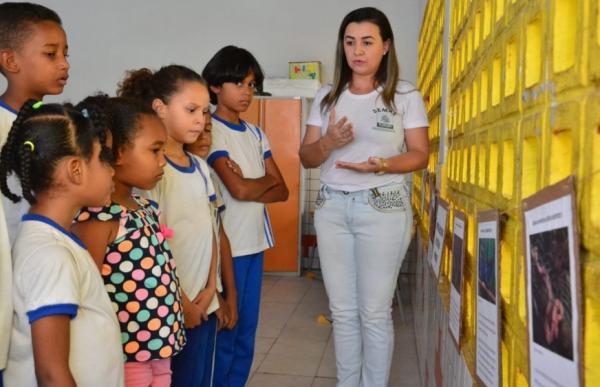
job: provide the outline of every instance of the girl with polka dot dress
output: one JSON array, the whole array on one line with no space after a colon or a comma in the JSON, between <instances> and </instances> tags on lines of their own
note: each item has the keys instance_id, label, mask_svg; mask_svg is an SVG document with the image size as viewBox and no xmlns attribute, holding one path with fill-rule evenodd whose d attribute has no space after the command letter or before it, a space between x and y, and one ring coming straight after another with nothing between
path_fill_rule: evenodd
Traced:
<instances>
[{"instance_id":1,"label":"girl with polka dot dress","mask_svg":"<svg viewBox=\"0 0 600 387\"><path fill-rule=\"evenodd\" d=\"M194 143L204 130L209 114L209 94L205 81L198 73L188 67L172 64L154 71L147 69L131 70L120 84L117 93L123 97L138 99L154 110L165 126L167 133L164 174L162 180L146 194L161 206L160 220L174 230L170 242L177 263L181 287L187 344L183 351L173 358L172 365L172 386L183 387L211 386L213 378L213 363L216 339L217 321L215 314L219 307L217 294L222 288L217 271L219 263L215 228L212 218L213 203L216 199L208 164L185 150L185 145Z\"/></svg>"},{"instance_id":2,"label":"girl with polka dot dress","mask_svg":"<svg viewBox=\"0 0 600 387\"><path fill-rule=\"evenodd\" d=\"M121 327L126 386L171 386L171 358L182 350L186 340L179 283L172 254L167 239L169 235L168 229L159 223L159 212L155 203L132 193L133 189L147 190L153 188L162 177L165 163L164 150L167 135L163 124L151 109L136 101L122 98L110 98L101 95L87 98L83 103L89 105L92 112L101 111L107 116L107 124L112 134L113 143L112 151L115 162L114 188L110 205L103 207L83 208L77 216L73 230L86 244L100 271Z\"/></svg>"}]
</instances>

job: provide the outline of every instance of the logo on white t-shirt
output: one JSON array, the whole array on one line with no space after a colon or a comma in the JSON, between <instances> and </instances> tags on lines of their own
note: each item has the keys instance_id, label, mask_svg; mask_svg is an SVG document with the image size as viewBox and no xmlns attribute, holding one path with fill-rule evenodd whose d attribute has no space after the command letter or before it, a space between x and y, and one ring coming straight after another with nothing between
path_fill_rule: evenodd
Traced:
<instances>
[{"instance_id":1,"label":"logo on white t-shirt","mask_svg":"<svg viewBox=\"0 0 600 387\"><path fill-rule=\"evenodd\" d=\"M393 118L396 114L395 112L391 111L386 108L376 108L372 110L376 116L376 124L372 129L377 130L388 132L394 132L394 125Z\"/></svg>"}]
</instances>

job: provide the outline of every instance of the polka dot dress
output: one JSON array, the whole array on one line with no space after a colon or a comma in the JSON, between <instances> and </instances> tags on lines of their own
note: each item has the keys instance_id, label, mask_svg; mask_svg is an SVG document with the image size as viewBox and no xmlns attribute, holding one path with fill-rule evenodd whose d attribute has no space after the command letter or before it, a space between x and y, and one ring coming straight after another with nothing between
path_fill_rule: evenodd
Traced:
<instances>
[{"instance_id":1,"label":"polka dot dress","mask_svg":"<svg viewBox=\"0 0 600 387\"><path fill-rule=\"evenodd\" d=\"M168 244L160 230L156 204L140 197L133 196L139 207L136 211L114 203L108 207L84 208L76 217L76 222L83 222L91 219L101 221L119 221L119 228L117 237L107 248L101 274L119 321L125 360L141 362L156 359L170 358L180 351L185 343L182 304L174 260Z\"/></svg>"}]
</instances>

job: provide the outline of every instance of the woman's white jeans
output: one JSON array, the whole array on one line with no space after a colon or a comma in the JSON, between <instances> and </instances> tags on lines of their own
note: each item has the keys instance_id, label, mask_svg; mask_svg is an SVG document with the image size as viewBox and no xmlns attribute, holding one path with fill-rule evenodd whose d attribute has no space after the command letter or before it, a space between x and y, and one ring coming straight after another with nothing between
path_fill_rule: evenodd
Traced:
<instances>
[{"instance_id":1,"label":"woman's white jeans","mask_svg":"<svg viewBox=\"0 0 600 387\"><path fill-rule=\"evenodd\" d=\"M321 266L332 315L338 382L338 387L383 387L388 385L394 342L394 333L391 313L393 297L397 283L397 277L411 238L412 214L407 184L397 184L376 189L353 192L336 191L324 186L320 191L315 214L315 222ZM394 191L391 200L377 200L385 189Z\"/></svg>"}]
</instances>

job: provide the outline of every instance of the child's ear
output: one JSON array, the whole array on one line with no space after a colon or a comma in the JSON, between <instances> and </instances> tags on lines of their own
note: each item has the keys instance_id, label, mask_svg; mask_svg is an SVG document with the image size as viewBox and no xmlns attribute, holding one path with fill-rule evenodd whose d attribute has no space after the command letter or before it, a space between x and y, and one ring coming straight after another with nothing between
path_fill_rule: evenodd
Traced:
<instances>
[{"instance_id":1,"label":"child's ear","mask_svg":"<svg viewBox=\"0 0 600 387\"><path fill-rule=\"evenodd\" d=\"M66 176L69 182L73 184L78 185L82 184L84 176L84 159L77 157L70 157L66 162L65 168Z\"/></svg>"},{"instance_id":2,"label":"child's ear","mask_svg":"<svg viewBox=\"0 0 600 387\"><path fill-rule=\"evenodd\" d=\"M122 162L123 150L121 147L117 152L116 159L114 160L113 167L120 166L122 165Z\"/></svg>"},{"instance_id":3,"label":"child's ear","mask_svg":"<svg viewBox=\"0 0 600 387\"><path fill-rule=\"evenodd\" d=\"M221 91L222 90L222 86L210 86L210 91L214 92L213 93L218 95Z\"/></svg>"},{"instance_id":4,"label":"child's ear","mask_svg":"<svg viewBox=\"0 0 600 387\"><path fill-rule=\"evenodd\" d=\"M166 114L166 106L162 100L158 98L155 98L152 102L152 109L155 111L159 118L164 119Z\"/></svg>"},{"instance_id":5,"label":"child's ear","mask_svg":"<svg viewBox=\"0 0 600 387\"><path fill-rule=\"evenodd\" d=\"M19 66L14 55L14 51L9 49L0 50L0 67L3 71L11 73L15 73L19 71Z\"/></svg>"}]
</instances>

